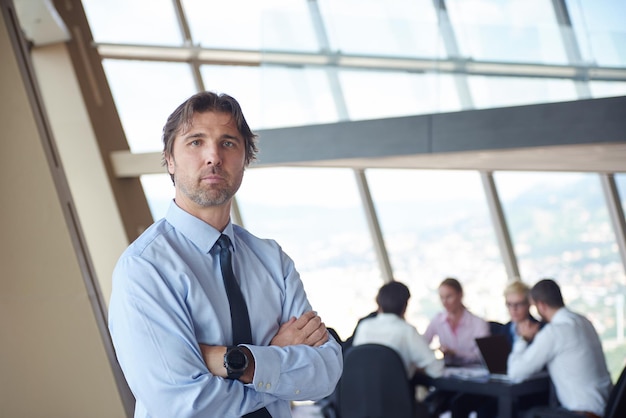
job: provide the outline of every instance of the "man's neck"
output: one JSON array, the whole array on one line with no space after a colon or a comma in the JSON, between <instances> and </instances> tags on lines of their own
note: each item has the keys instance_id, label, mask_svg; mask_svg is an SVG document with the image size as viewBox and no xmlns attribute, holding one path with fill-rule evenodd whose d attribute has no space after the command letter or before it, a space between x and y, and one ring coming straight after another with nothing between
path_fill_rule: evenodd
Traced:
<instances>
[{"instance_id":1,"label":"man's neck","mask_svg":"<svg viewBox=\"0 0 626 418\"><path fill-rule=\"evenodd\" d=\"M222 232L230 220L230 211L231 203L230 199L227 203L217 206L202 207L186 199L175 198L175 203L183 210L212 226L219 231Z\"/></svg>"}]
</instances>

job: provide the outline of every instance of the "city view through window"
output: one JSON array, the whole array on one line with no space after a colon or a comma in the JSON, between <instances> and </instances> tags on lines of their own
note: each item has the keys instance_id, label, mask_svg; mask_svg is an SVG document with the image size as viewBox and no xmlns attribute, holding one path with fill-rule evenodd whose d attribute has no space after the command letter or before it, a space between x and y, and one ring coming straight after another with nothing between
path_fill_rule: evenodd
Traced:
<instances>
[{"instance_id":1,"label":"city view through window","mask_svg":"<svg viewBox=\"0 0 626 418\"><path fill-rule=\"evenodd\" d=\"M442 309L437 292L438 283L449 275L458 278L464 286L466 307L488 320L508 321L502 293L507 279L476 171L372 170L367 173L395 279L407 283L412 293L406 318L423 332L432 316ZM376 309L375 296L382 280L351 170L339 169L258 168L247 170L238 198L244 225L257 236L276 239L295 262L313 306L329 326L334 328L344 340L351 335L358 319ZM598 179L595 174L498 172L495 176L520 267L521 279L531 285L542 278L551 277L561 285L566 305L590 318L602 339L610 369L614 376L622 369L626 353L624 314L625 279L623 269ZM154 217L163 216L173 191L168 176L143 176ZM621 174L617 179L624 205L626 180Z\"/></svg>"}]
</instances>

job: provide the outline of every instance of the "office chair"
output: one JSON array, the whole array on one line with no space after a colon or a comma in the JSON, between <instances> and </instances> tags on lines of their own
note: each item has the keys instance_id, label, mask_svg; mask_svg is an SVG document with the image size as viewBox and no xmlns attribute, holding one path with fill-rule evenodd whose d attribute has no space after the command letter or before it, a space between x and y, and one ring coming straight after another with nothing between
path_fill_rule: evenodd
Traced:
<instances>
[{"instance_id":1,"label":"office chair","mask_svg":"<svg viewBox=\"0 0 626 418\"><path fill-rule=\"evenodd\" d=\"M408 380L402 360L395 350L385 346L376 344L366 344L351 347L345 354L343 374L339 383L338 397L339 413L340 418L415 418L415 404L414 391Z\"/></svg>"},{"instance_id":2,"label":"office chair","mask_svg":"<svg viewBox=\"0 0 626 418\"><path fill-rule=\"evenodd\" d=\"M489 328L490 330L490 334L493 335L501 334L505 332L504 329L505 325L502 323L495 321L488 321Z\"/></svg>"},{"instance_id":3,"label":"office chair","mask_svg":"<svg viewBox=\"0 0 626 418\"><path fill-rule=\"evenodd\" d=\"M603 417L606 418L617 418L626 417L626 368L624 368L621 373L614 387L609 396Z\"/></svg>"}]
</instances>

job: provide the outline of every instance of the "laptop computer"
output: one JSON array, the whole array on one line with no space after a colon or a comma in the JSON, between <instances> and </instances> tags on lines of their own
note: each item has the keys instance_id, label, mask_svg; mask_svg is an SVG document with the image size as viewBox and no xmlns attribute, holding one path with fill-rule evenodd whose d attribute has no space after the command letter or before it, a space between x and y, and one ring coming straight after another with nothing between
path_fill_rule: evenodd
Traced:
<instances>
[{"instance_id":1,"label":"laptop computer","mask_svg":"<svg viewBox=\"0 0 626 418\"><path fill-rule=\"evenodd\" d=\"M511 346L506 336L504 335L493 335L475 339L477 345L480 351L482 362L489 372L490 378L501 380L509 380L507 373L507 363L508 357L511 351Z\"/></svg>"}]
</instances>

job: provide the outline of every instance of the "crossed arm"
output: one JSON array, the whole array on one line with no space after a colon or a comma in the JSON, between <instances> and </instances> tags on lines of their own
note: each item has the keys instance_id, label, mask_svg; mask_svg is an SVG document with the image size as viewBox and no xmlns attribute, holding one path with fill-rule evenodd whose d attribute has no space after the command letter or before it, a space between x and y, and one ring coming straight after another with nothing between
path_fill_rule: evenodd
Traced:
<instances>
[{"instance_id":1,"label":"crossed arm","mask_svg":"<svg viewBox=\"0 0 626 418\"><path fill-rule=\"evenodd\" d=\"M270 345L282 347L293 345L305 345L313 347L319 347L328 341L328 333L326 328L320 317L313 311L308 311L298 318L292 317L280 327L277 333L270 342ZM227 373L224 364L224 356L227 346L213 346L200 344L200 348L204 359L210 372L215 376L226 377ZM255 360L253 355L246 347L242 347L248 358L248 366L244 373L239 379L242 383L252 383L255 370Z\"/></svg>"}]
</instances>

